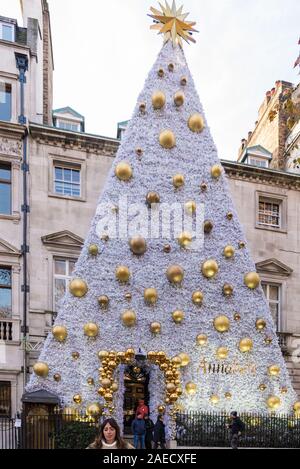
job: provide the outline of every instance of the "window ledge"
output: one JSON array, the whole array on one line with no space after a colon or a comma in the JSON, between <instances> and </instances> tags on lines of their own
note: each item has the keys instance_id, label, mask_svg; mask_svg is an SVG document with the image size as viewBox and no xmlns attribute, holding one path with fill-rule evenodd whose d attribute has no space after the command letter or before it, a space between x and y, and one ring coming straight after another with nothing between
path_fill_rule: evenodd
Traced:
<instances>
[{"instance_id":1,"label":"window ledge","mask_svg":"<svg viewBox=\"0 0 300 469\"><path fill-rule=\"evenodd\" d=\"M19 346L21 345L21 341L12 340L12 341L7 340L3 342L5 343L4 344L7 346Z\"/></svg>"},{"instance_id":2,"label":"window ledge","mask_svg":"<svg viewBox=\"0 0 300 469\"><path fill-rule=\"evenodd\" d=\"M86 201L87 200L81 197L78 197L62 195L56 194L49 192L48 195L49 197L61 199L74 201L78 202L82 202L85 203Z\"/></svg>"},{"instance_id":3,"label":"window ledge","mask_svg":"<svg viewBox=\"0 0 300 469\"><path fill-rule=\"evenodd\" d=\"M271 227L272 226L262 225L258 225L258 223L255 227L256 229L269 231L276 232L280 233L287 234L287 229Z\"/></svg>"},{"instance_id":4,"label":"window ledge","mask_svg":"<svg viewBox=\"0 0 300 469\"><path fill-rule=\"evenodd\" d=\"M7 215L3 214L0 213L0 221L1 219L5 220L20 221L21 219L21 218L20 214L11 215Z\"/></svg>"}]
</instances>

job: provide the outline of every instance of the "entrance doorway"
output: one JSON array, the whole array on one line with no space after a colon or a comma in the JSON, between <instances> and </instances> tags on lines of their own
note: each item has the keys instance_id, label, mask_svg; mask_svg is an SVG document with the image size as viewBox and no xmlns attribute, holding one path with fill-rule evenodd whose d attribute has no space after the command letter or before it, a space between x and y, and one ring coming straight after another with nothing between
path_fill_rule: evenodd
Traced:
<instances>
[{"instance_id":1,"label":"entrance doorway","mask_svg":"<svg viewBox=\"0 0 300 469\"><path fill-rule=\"evenodd\" d=\"M124 434L132 434L131 427L132 422L134 419L139 400L143 398L145 405L149 406L149 390L148 390L150 374L149 372L149 368L141 364L137 363L126 367L124 375L124 383L125 387L124 398Z\"/></svg>"}]
</instances>

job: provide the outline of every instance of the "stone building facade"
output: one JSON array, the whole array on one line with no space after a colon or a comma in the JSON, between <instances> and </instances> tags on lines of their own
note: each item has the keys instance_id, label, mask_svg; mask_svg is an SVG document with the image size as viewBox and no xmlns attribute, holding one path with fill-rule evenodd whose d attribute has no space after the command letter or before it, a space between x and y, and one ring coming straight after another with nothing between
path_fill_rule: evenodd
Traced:
<instances>
[{"instance_id":1,"label":"stone building facade","mask_svg":"<svg viewBox=\"0 0 300 469\"><path fill-rule=\"evenodd\" d=\"M7 26L5 37L0 35L0 84L3 98L0 104L0 416L13 415L20 410L24 384L55 318L58 303L66 288L90 225L98 199L118 148L119 140L84 133L84 118L69 107L52 112L53 64L49 10L46 0L22 0L25 28L19 28L15 20L0 17L0 24ZM268 146L261 138L250 142L251 147L263 147L252 150L257 156L272 162L267 167L251 165L245 157L238 162L222 161L239 216L245 230L247 240L257 265L278 331L279 339L288 364L295 388L300 393L300 214L300 174L287 172L278 162L284 157L276 156L282 151L274 130L276 144Z\"/></svg>"}]
</instances>

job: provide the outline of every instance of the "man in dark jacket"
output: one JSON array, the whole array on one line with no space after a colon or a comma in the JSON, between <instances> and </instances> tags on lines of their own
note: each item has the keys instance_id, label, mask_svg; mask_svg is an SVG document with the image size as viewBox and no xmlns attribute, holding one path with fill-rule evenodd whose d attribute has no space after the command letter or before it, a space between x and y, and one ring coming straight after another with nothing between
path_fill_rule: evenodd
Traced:
<instances>
[{"instance_id":1,"label":"man in dark jacket","mask_svg":"<svg viewBox=\"0 0 300 469\"><path fill-rule=\"evenodd\" d=\"M154 426L154 439L153 437L154 443L154 449L157 449L159 444L161 449L165 449L165 443L166 445L165 436L165 425L163 421L163 416L159 415L156 423Z\"/></svg>"},{"instance_id":2,"label":"man in dark jacket","mask_svg":"<svg viewBox=\"0 0 300 469\"><path fill-rule=\"evenodd\" d=\"M233 411L235 412L231 412L231 422L228 426L230 430L231 434L230 441L231 439L231 445L232 449L238 449L238 447L239 439L242 433L245 429L245 426L241 419L238 417L237 412Z\"/></svg>"},{"instance_id":3,"label":"man in dark jacket","mask_svg":"<svg viewBox=\"0 0 300 469\"><path fill-rule=\"evenodd\" d=\"M154 424L152 420L150 418L148 414L145 414L144 418L146 429L145 443L146 449L152 449L153 433L154 428Z\"/></svg>"},{"instance_id":4,"label":"man in dark jacket","mask_svg":"<svg viewBox=\"0 0 300 469\"><path fill-rule=\"evenodd\" d=\"M145 442L146 426L142 414L138 414L136 418L133 420L132 425L132 430L134 437L134 445L135 449L138 449L139 443L141 449L145 449Z\"/></svg>"}]
</instances>

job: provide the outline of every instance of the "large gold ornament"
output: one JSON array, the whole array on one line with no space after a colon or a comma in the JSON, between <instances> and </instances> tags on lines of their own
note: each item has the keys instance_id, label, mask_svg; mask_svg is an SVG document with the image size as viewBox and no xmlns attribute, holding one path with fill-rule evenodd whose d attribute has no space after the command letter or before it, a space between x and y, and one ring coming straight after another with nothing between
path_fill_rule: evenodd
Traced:
<instances>
[{"instance_id":1,"label":"large gold ornament","mask_svg":"<svg viewBox=\"0 0 300 469\"><path fill-rule=\"evenodd\" d=\"M229 331L230 327L230 320L224 315L220 315L214 319L214 326L217 331L221 333L223 333Z\"/></svg>"},{"instance_id":2,"label":"large gold ornament","mask_svg":"<svg viewBox=\"0 0 300 469\"><path fill-rule=\"evenodd\" d=\"M188 121L188 125L189 129L193 132L198 133L202 132L205 126L203 117L198 113L193 113L195 114L191 115Z\"/></svg>"},{"instance_id":3,"label":"large gold ornament","mask_svg":"<svg viewBox=\"0 0 300 469\"><path fill-rule=\"evenodd\" d=\"M175 188L179 188L183 186L185 182L185 179L183 175L181 174L176 174L173 178L173 184Z\"/></svg>"},{"instance_id":4,"label":"large gold ornament","mask_svg":"<svg viewBox=\"0 0 300 469\"><path fill-rule=\"evenodd\" d=\"M109 352L104 350L98 352L98 357L100 360L104 360L108 358L109 356Z\"/></svg>"},{"instance_id":5,"label":"large gold ornament","mask_svg":"<svg viewBox=\"0 0 300 469\"><path fill-rule=\"evenodd\" d=\"M165 43L171 40L174 48L179 44L182 48L182 39L189 43L189 41L196 42L192 35L193 32L199 32L192 27L197 23L194 22L186 21L188 14L183 14L182 11L183 6L178 9L174 0L171 8L167 1L164 7L161 3L160 5L162 12L152 7L150 9L152 13L150 16L156 23L149 28L157 31L164 34L164 43Z\"/></svg>"},{"instance_id":6,"label":"large gold ornament","mask_svg":"<svg viewBox=\"0 0 300 469\"><path fill-rule=\"evenodd\" d=\"M122 162L121 162L117 165L115 170L115 174L119 180L124 181L129 181L132 177L132 173L133 175L132 169L129 163L128 163L124 161Z\"/></svg>"},{"instance_id":7,"label":"large gold ornament","mask_svg":"<svg viewBox=\"0 0 300 469\"><path fill-rule=\"evenodd\" d=\"M174 98L174 102L177 107L179 107L183 105L185 100L185 96L183 92L181 91L177 91L179 92L175 93Z\"/></svg>"},{"instance_id":8,"label":"large gold ornament","mask_svg":"<svg viewBox=\"0 0 300 469\"><path fill-rule=\"evenodd\" d=\"M122 321L125 326L129 327L133 327L136 323L136 315L134 311L128 310L122 314Z\"/></svg>"},{"instance_id":9,"label":"large gold ornament","mask_svg":"<svg viewBox=\"0 0 300 469\"><path fill-rule=\"evenodd\" d=\"M162 147L166 149L172 149L176 144L176 139L174 133L170 130L165 130L161 132L159 138L159 142Z\"/></svg>"},{"instance_id":10,"label":"large gold ornament","mask_svg":"<svg viewBox=\"0 0 300 469\"><path fill-rule=\"evenodd\" d=\"M34 364L33 369L34 373L39 377L45 378L48 376L49 372L49 367L47 363L42 362L38 362Z\"/></svg>"},{"instance_id":11,"label":"large gold ornament","mask_svg":"<svg viewBox=\"0 0 300 469\"><path fill-rule=\"evenodd\" d=\"M197 386L196 384L192 382L188 382L185 387L186 391L189 395L195 395L197 391Z\"/></svg>"},{"instance_id":12,"label":"large gold ornament","mask_svg":"<svg viewBox=\"0 0 300 469\"><path fill-rule=\"evenodd\" d=\"M52 332L54 338L59 342L64 342L66 339L68 334L65 326L61 326L57 325L53 327Z\"/></svg>"},{"instance_id":13,"label":"large gold ornament","mask_svg":"<svg viewBox=\"0 0 300 469\"><path fill-rule=\"evenodd\" d=\"M279 365L272 365L268 368L268 372L270 376L278 376L280 374L281 370Z\"/></svg>"},{"instance_id":14,"label":"large gold ornament","mask_svg":"<svg viewBox=\"0 0 300 469\"><path fill-rule=\"evenodd\" d=\"M168 279L171 283L177 284L181 283L184 277L184 271L181 266L175 265L173 265L169 267L166 274Z\"/></svg>"},{"instance_id":15,"label":"large gold ornament","mask_svg":"<svg viewBox=\"0 0 300 469\"><path fill-rule=\"evenodd\" d=\"M105 378L101 380L101 384L104 389L107 389L111 387L111 383L112 384L110 379L106 378Z\"/></svg>"},{"instance_id":16,"label":"large gold ornament","mask_svg":"<svg viewBox=\"0 0 300 469\"><path fill-rule=\"evenodd\" d=\"M84 334L88 337L93 337L93 338L98 336L99 332L99 328L97 324L93 323L88 323L84 325Z\"/></svg>"},{"instance_id":17,"label":"large gold ornament","mask_svg":"<svg viewBox=\"0 0 300 469\"><path fill-rule=\"evenodd\" d=\"M145 302L152 305L156 303L158 299L158 294L156 289L154 288L149 288L144 290L144 296Z\"/></svg>"},{"instance_id":18,"label":"large gold ornament","mask_svg":"<svg viewBox=\"0 0 300 469\"><path fill-rule=\"evenodd\" d=\"M227 358L228 356L229 351L228 350L226 347L219 347L216 352L216 355L218 359L222 359L223 360Z\"/></svg>"},{"instance_id":19,"label":"large gold ornament","mask_svg":"<svg viewBox=\"0 0 300 469\"><path fill-rule=\"evenodd\" d=\"M71 281L69 285L69 290L72 295L76 297L81 298L85 296L88 290L88 288L86 283L84 280L77 278Z\"/></svg>"},{"instance_id":20,"label":"large gold ornament","mask_svg":"<svg viewBox=\"0 0 300 469\"><path fill-rule=\"evenodd\" d=\"M222 173L222 167L219 165L214 165L211 169L211 174L212 178L216 179L220 178L220 177Z\"/></svg>"},{"instance_id":21,"label":"large gold ornament","mask_svg":"<svg viewBox=\"0 0 300 469\"><path fill-rule=\"evenodd\" d=\"M256 329L259 331L261 331L265 329L267 324L266 325L266 321L263 319L258 319L256 322Z\"/></svg>"},{"instance_id":22,"label":"large gold ornament","mask_svg":"<svg viewBox=\"0 0 300 469\"><path fill-rule=\"evenodd\" d=\"M210 260L205 261L202 266L202 273L205 277L210 279L216 276L219 270L219 268L217 262L214 260L210 259Z\"/></svg>"},{"instance_id":23,"label":"large gold ornament","mask_svg":"<svg viewBox=\"0 0 300 469\"><path fill-rule=\"evenodd\" d=\"M149 192L146 197L146 201L149 207L151 207L152 204L159 204L160 202L160 197L158 193L154 192Z\"/></svg>"},{"instance_id":24,"label":"large gold ornament","mask_svg":"<svg viewBox=\"0 0 300 469\"><path fill-rule=\"evenodd\" d=\"M163 108L166 102L166 97L164 93L160 91L156 91L152 96L152 104L154 109L157 110Z\"/></svg>"},{"instance_id":25,"label":"large gold ornament","mask_svg":"<svg viewBox=\"0 0 300 469\"><path fill-rule=\"evenodd\" d=\"M100 416L102 413L102 407L97 403L93 403L89 405L88 406L86 410L87 414L88 415L94 417Z\"/></svg>"},{"instance_id":26,"label":"large gold ornament","mask_svg":"<svg viewBox=\"0 0 300 469\"><path fill-rule=\"evenodd\" d=\"M208 337L204 334L199 334L196 338L197 345L202 346L206 346L208 342Z\"/></svg>"},{"instance_id":27,"label":"large gold ornament","mask_svg":"<svg viewBox=\"0 0 300 469\"><path fill-rule=\"evenodd\" d=\"M194 304L198 306L202 305L204 297L203 293L200 291L195 291L192 296L192 300Z\"/></svg>"},{"instance_id":28,"label":"large gold ornament","mask_svg":"<svg viewBox=\"0 0 300 469\"><path fill-rule=\"evenodd\" d=\"M275 396L270 396L267 400L267 405L270 410L277 410L281 405L281 399L279 397Z\"/></svg>"},{"instance_id":29,"label":"large gold ornament","mask_svg":"<svg viewBox=\"0 0 300 469\"><path fill-rule=\"evenodd\" d=\"M210 402L215 405L219 403L220 399L219 396L216 395L212 395L210 398Z\"/></svg>"},{"instance_id":30,"label":"large gold ornament","mask_svg":"<svg viewBox=\"0 0 300 469\"><path fill-rule=\"evenodd\" d=\"M235 250L233 246L232 246L229 245L224 248L224 252L223 252L225 257L228 258L232 258L234 256L235 252Z\"/></svg>"},{"instance_id":31,"label":"large gold ornament","mask_svg":"<svg viewBox=\"0 0 300 469\"><path fill-rule=\"evenodd\" d=\"M93 244L89 246L89 254L92 256L97 256L99 252L98 246L95 244Z\"/></svg>"},{"instance_id":32,"label":"large gold ornament","mask_svg":"<svg viewBox=\"0 0 300 469\"><path fill-rule=\"evenodd\" d=\"M142 255L146 252L147 248L147 246L146 242L144 238L140 236L136 236L130 240L130 248L133 253L137 255Z\"/></svg>"},{"instance_id":33,"label":"large gold ornament","mask_svg":"<svg viewBox=\"0 0 300 469\"><path fill-rule=\"evenodd\" d=\"M260 280L260 279L259 275L255 272L249 272L251 273L247 273L244 277L244 282L246 286L250 289L255 289L259 286Z\"/></svg>"},{"instance_id":34,"label":"large gold ornament","mask_svg":"<svg viewBox=\"0 0 300 469\"><path fill-rule=\"evenodd\" d=\"M161 324L158 322L153 322L152 324L151 322L150 329L153 334L157 334L161 333Z\"/></svg>"},{"instance_id":35,"label":"large gold ornament","mask_svg":"<svg viewBox=\"0 0 300 469\"><path fill-rule=\"evenodd\" d=\"M184 353L180 353L179 356L179 357L181 360L181 367L185 367L189 365L191 360L188 354Z\"/></svg>"},{"instance_id":36,"label":"large gold ornament","mask_svg":"<svg viewBox=\"0 0 300 469\"><path fill-rule=\"evenodd\" d=\"M81 395L77 394L73 396L73 399L74 403L78 405L82 403L82 399Z\"/></svg>"},{"instance_id":37,"label":"large gold ornament","mask_svg":"<svg viewBox=\"0 0 300 469\"><path fill-rule=\"evenodd\" d=\"M184 319L185 315L183 311L177 310L174 313L173 311L172 317L175 323L178 324L182 323L182 322Z\"/></svg>"},{"instance_id":38,"label":"large gold ornament","mask_svg":"<svg viewBox=\"0 0 300 469\"><path fill-rule=\"evenodd\" d=\"M185 203L185 210L188 214L192 215L196 212L197 208L197 205L195 201L193 200L191 200Z\"/></svg>"},{"instance_id":39,"label":"large gold ornament","mask_svg":"<svg viewBox=\"0 0 300 469\"><path fill-rule=\"evenodd\" d=\"M239 349L242 353L246 353L251 351L253 348L253 342L251 338L247 337L246 337L241 340L240 339L239 345Z\"/></svg>"},{"instance_id":40,"label":"large gold ornament","mask_svg":"<svg viewBox=\"0 0 300 469\"><path fill-rule=\"evenodd\" d=\"M116 270L116 279L123 283L129 282L128 281L130 277L130 272L128 268L129 267L123 266L119 266Z\"/></svg>"},{"instance_id":41,"label":"large gold ornament","mask_svg":"<svg viewBox=\"0 0 300 469\"><path fill-rule=\"evenodd\" d=\"M183 232L179 235L178 240L178 242L181 247L185 248L189 246L192 242L193 237L191 233L187 232Z\"/></svg>"}]
</instances>

